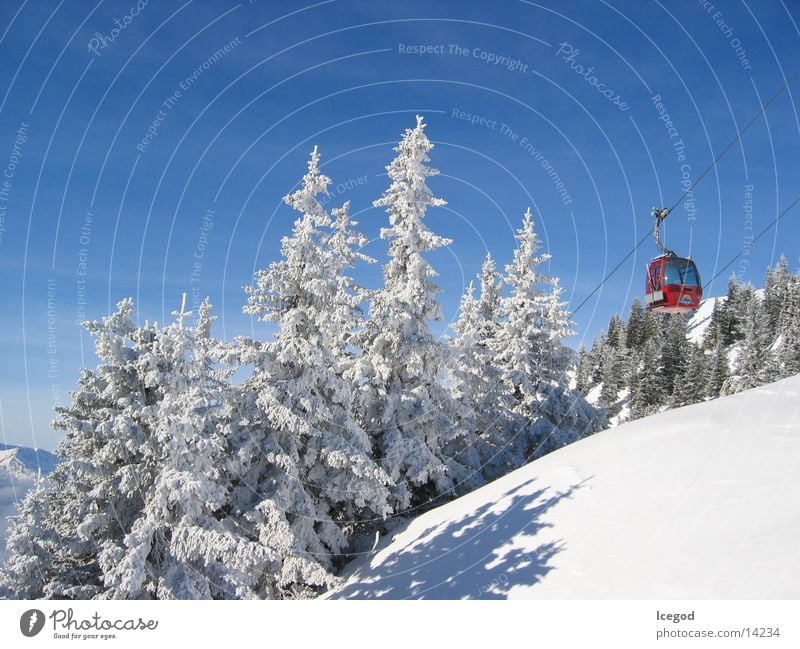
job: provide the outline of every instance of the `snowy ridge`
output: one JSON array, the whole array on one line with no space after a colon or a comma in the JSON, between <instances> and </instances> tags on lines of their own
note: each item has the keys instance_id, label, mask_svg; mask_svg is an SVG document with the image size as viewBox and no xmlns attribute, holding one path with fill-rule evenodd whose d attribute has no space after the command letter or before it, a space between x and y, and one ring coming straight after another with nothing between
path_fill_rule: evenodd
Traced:
<instances>
[{"instance_id":1,"label":"snowy ridge","mask_svg":"<svg viewBox=\"0 0 800 649\"><path fill-rule=\"evenodd\" d=\"M796 496L800 487L800 375L759 388L655 415L598 433L544 457L472 493L418 517L384 543L376 554L354 562L342 587L327 596L337 598L800 598L800 509Z\"/></svg>"}]
</instances>

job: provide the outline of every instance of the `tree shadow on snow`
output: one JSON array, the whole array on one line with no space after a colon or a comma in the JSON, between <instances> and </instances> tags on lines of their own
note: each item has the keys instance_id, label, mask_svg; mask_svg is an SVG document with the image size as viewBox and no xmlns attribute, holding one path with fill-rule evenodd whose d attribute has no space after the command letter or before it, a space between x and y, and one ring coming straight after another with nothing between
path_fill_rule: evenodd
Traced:
<instances>
[{"instance_id":1,"label":"tree shadow on snow","mask_svg":"<svg viewBox=\"0 0 800 649\"><path fill-rule=\"evenodd\" d=\"M568 498L587 481L574 485L564 492L553 492L549 489L531 490L532 479L503 494L496 502L486 503L460 519L439 522L418 535L415 541L396 551L379 564L377 556L336 593L336 598L369 599L506 599L510 590L515 586L536 584L552 569L551 559L566 547L563 541L535 543L538 531L553 526L543 519L544 515L562 500ZM404 532L397 531L395 537Z\"/></svg>"}]
</instances>

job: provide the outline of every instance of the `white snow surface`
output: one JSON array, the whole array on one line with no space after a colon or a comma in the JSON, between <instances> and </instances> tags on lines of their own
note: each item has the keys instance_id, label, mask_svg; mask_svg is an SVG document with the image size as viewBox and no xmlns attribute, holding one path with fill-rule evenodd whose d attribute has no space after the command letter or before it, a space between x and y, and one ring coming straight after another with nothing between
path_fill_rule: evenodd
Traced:
<instances>
[{"instance_id":1,"label":"white snow surface","mask_svg":"<svg viewBox=\"0 0 800 649\"><path fill-rule=\"evenodd\" d=\"M59 461L58 457L46 451L4 444L0 443L0 560L5 559L6 539L8 528L8 517L16 515L17 503L22 500L27 492L34 484L40 469L42 476L48 475Z\"/></svg>"},{"instance_id":2,"label":"white snow surface","mask_svg":"<svg viewBox=\"0 0 800 649\"><path fill-rule=\"evenodd\" d=\"M333 598L546 598L745 599L800 598L800 375L735 395L670 411L611 428L552 453L472 493L419 516L378 546L376 553L352 563L341 586L326 596Z\"/></svg>"},{"instance_id":3,"label":"white snow surface","mask_svg":"<svg viewBox=\"0 0 800 649\"><path fill-rule=\"evenodd\" d=\"M727 299L726 295L721 297L713 297L703 300L698 308L692 315L687 325L687 337L689 341L695 344L700 344L704 339L709 326L715 305L718 301L724 303Z\"/></svg>"}]
</instances>

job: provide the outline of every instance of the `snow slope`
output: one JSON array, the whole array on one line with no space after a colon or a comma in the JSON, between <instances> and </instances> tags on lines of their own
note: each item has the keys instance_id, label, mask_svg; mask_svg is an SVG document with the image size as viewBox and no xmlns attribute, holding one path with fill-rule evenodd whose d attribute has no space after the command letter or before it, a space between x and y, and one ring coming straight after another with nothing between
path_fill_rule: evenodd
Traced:
<instances>
[{"instance_id":1,"label":"snow slope","mask_svg":"<svg viewBox=\"0 0 800 649\"><path fill-rule=\"evenodd\" d=\"M16 505L34 484L40 470L42 476L49 474L60 460L57 456L44 450L8 445L0 443L0 561L5 557L6 536L8 525L8 517L16 514Z\"/></svg>"},{"instance_id":2,"label":"snow slope","mask_svg":"<svg viewBox=\"0 0 800 649\"><path fill-rule=\"evenodd\" d=\"M800 590L800 375L776 383L716 400L663 413L612 428L550 454L470 494L416 518L380 546L374 555L356 560L331 598L799 598Z\"/></svg>"},{"instance_id":3,"label":"snow slope","mask_svg":"<svg viewBox=\"0 0 800 649\"><path fill-rule=\"evenodd\" d=\"M693 344L700 344L705 338L708 328L711 323L711 319L715 306L717 302L724 303L727 299L726 295L721 297L713 297L703 300L698 308L691 316L687 325L687 337Z\"/></svg>"}]
</instances>

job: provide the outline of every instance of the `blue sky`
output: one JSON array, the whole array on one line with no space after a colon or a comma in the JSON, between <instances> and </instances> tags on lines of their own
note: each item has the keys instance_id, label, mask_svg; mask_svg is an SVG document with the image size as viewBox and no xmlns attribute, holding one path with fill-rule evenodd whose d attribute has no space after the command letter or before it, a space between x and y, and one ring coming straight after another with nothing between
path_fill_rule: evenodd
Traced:
<instances>
[{"instance_id":1,"label":"blue sky","mask_svg":"<svg viewBox=\"0 0 800 649\"><path fill-rule=\"evenodd\" d=\"M454 319L463 287L475 276L488 250L502 263L510 261L514 231L528 205L571 305L576 306L651 227L650 207L671 205L800 63L800 10L795 3L718 1L498 2L167 2L12 2L0 4L0 283L4 304L0 317L0 439L53 449L59 436L48 428L54 402L66 402L81 367L95 364L91 341L75 321L102 317L123 297L134 296L140 319L168 321L182 294L211 297L219 313L217 335L266 334L266 327L242 315L243 290L256 269L272 261L295 216L280 200L301 178L309 151L318 144L333 185L329 207L348 200L371 241L367 251L383 260L386 246L377 237L386 215L370 205L388 185L384 169L402 132L422 113L435 147L431 163L442 172L429 183L449 204L428 214L431 229L454 240L451 247L430 256L438 272L446 321ZM798 213L789 213L777 228L751 248L747 241L797 196L800 131L798 78L666 222L668 245L693 257L708 280L737 252L748 251L711 285L709 294L721 294L731 273L760 285L765 268L784 254L795 272L800 265ZM577 334L568 343L589 343L614 313L625 313L642 289L644 264L656 251L648 241L575 316ZM379 268L357 271L367 285L380 282Z\"/></svg>"}]
</instances>

